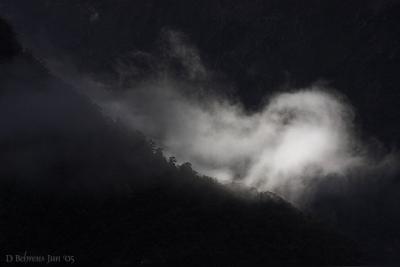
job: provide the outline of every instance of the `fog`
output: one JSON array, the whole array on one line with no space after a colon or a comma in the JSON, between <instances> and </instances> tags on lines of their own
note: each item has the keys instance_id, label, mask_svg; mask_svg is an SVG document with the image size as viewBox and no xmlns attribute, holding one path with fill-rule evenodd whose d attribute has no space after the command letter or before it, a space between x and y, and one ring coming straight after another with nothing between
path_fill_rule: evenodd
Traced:
<instances>
[{"instance_id":1,"label":"fog","mask_svg":"<svg viewBox=\"0 0 400 267\"><path fill-rule=\"evenodd\" d=\"M123 123L132 129L141 131L163 148L166 155L175 157L181 163L187 161L191 162L195 170L203 174L217 178L220 182L240 184L263 191L267 190L280 193L290 200L297 200L313 181L334 175L338 179L358 170L381 164L369 157L370 151L355 133L354 111L346 97L321 83L315 83L306 88L291 88L269 95L264 102L264 106L255 111L248 111L235 99L213 93L213 89L223 85L214 80L214 73L203 65L199 52L182 33L171 31L163 31L160 53L134 52L117 68L124 76L124 88L120 90L100 90L98 86L86 86L88 94L102 107L105 114ZM136 75L140 69L137 62L149 66L144 79L137 79Z\"/></svg>"},{"instance_id":2,"label":"fog","mask_svg":"<svg viewBox=\"0 0 400 267\"><path fill-rule=\"evenodd\" d=\"M141 4L124 1L88 1L72 3L65 1L15 4L11 0L2 10L16 26L16 33L0 18L0 34L12 42L0 44L0 99L1 183L1 199L7 232L3 242L11 252L21 246L41 251L56 247L78 253L76 257L83 260L116 263L189 262L194 259L221 262L287 263L346 264L376 264L398 262L400 213L398 142L400 130L396 123L399 113L396 94L399 81L396 77L399 56L396 35L399 6L368 7L362 3L322 5L316 1L297 7L289 2L217 4L209 1L197 6L184 1L175 5ZM78 231L71 233L70 224L75 224ZM95 254L109 256L90 259Z\"/></svg>"}]
</instances>

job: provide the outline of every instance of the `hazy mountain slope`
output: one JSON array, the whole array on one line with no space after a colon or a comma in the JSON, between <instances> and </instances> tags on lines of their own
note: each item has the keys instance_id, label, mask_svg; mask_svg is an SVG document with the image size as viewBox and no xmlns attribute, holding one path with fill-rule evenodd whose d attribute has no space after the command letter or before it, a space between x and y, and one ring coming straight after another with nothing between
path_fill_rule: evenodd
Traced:
<instances>
[{"instance_id":1,"label":"hazy mountain slope","mask_svg":"<svg viewBox=\"0 0 400 267\"><path fill-rule=\"evenodd\" d=\"M0 116L2 123L0 134L0 178L1 246L6 254L23 254L25 250L30 255L75 255L77 262L97 264L124 263L132 264L158 262L164 263L237 264L285 263L290 264L308 263L327 264L358 263L360 259L352 242L335 231L304 215L283 200L273 198L268 194L237 194L218 184L213 179L197 175L187 163L176 167L173 160L166 161L159 149L155 149L142 135L128 133L117 123L105 119L98 108L87 99L47 72L45 67L27 53L13 51L9 46L2 55L9 58L7 62L1 64ZM0 40L8 39L9 26L1 20Z\"/></svg>"}]
</instances>

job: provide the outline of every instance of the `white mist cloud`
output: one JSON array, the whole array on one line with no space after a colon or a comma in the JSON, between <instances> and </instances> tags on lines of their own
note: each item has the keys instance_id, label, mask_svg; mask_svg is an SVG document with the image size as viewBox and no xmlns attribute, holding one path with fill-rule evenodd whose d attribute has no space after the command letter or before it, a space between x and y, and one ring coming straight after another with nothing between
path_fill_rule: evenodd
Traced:
<instances>
[{"instance_id":1,"label":"white mist cloud","mask_svg":"<svg viewBox=\"0 0 400 267\"><path fill-rule=\"evenodd\" d=\"M159 80L124 93L111 102L103 103L104 108L134 129L140 130L163 146L167 154L176 156L178 160L191 162L196 170L225 182L238 181L261 190L281 191L285 188L298 188L302 186L303 178L332 175L342 175L355 166L362 164L363 158L356 150L360 148L352 134L352 109L337 96L317 87L274 95L263 109L258 112L247 114L240 105L215 98L199 97L195 98L182 94L177 84L168 80Z\"/></svg>"},{"instance_id":2,"label":"white mist cloud","mask_svg":"<svg viewBox=\"0 0 400 267\"><path fill-rule=\"evenodd\" d=\"M207 78L210 85L210 74L203 65L196 49L182 39L182 34L172 33L168 35L163 57L155 72L144 81L135 82L133 87L120 92L96 94L96 100L110 116L117 118L133 129L141 131L161 145L168 156L175 156L179 162L189 161L197 171L216 178L222 182L238 182L258 189L278 192L293 200L305 189L310 180L334 175L339 177L368 162L360 142L353 136L353 112L351 106L338 94L317 85L302 89L273 95L262 109L256 112L249 113L238 103L213 95L204 93L204 84L198 81ZM177 59L186 71L186 77L181 77L171 74L168 62Z\"/></svg>"}]
</instances>

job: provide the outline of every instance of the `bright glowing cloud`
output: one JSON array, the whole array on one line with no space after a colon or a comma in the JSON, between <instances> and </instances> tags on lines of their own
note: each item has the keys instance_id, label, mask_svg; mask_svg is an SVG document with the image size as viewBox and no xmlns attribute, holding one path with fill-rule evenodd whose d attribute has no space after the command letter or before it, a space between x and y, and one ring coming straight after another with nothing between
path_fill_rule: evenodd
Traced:
<instances>
[{"instance_id":1,"label":"bright glowing cloud","mask_svg":"<svg viewBox=\"0 0 400 267\"><path fill-rule=\"evenodd\" d=\"M249 113L238 103L204 92L204 84L198 79L206 79L212 84L210 77L195 49L180 39L181 34L172 34L166 47L171 51L162 53L168 57L160 60L160 66L152 75L121 92L103 95L93 94L95 99L109 115L120 120L133 129L141 131L162 146L167 155L175 156L179 162L189 161L201 173L212 176L225 183L233 182L263 190L269 190L281 193L287 198L294 199L303 189L307 181L331 175L342 176L354 168L363 164L366 159L363 155L360 143L353 135L353 111L343 96L317 85L307 88L273 95L261 110ZM174 60L179 59L188 73L185 78L169 75L168 54Z\"/></svg>"},{"instance_id":2,"label":"bright glowing cloud","mask_svg":"<svg viewBox=\"0 0 400 267\"><path fill-rule=\"evenodd\" d=\"M104 103L103 107L128 125L145 133L163 146L167 154L175 156L180 161L190 161L196 170L207 175L213 176L223 182L235 181L262 190L282 191L286 188L299 187L303 178L331 175L343 175L350 169L362 163L363 159L357 152L359 148L352 132L352 110L339 96L317 87L274 95L263 109L248 115L240 105L220 100L216 97L195 98L180 93L181 88L167 80L149 83L137 89L125 92L112 102Z\"/></svg>"}]
</instances>

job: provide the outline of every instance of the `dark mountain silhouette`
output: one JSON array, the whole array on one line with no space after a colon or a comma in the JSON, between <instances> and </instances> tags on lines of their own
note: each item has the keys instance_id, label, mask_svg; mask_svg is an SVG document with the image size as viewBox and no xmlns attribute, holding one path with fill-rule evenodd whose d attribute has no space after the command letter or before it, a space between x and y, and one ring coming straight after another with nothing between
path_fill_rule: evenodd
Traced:
<instances>
[{"instance_id":1,"label":"dark mountain silhouette","mask_svg":"<svg viewBox=\"0 0 400 267\"><path fill-rule=\"evenodd\" d=\"M9 254L23 254L25 250L31 255L74 255L78 263L103 265L160 263L179 264L251 265L271 263L288 264L341 264L362 262L362 256L355 243L337 231L302 213L283 200L269 193L237 192L195 172L189 162L178 166L173 158L167 159L163 156L162 151L140 134L127 131L119 124L104 117L100 109L68 85L51 75L43 64L30 54L20 49L10 28L4 21L0 20L2 48L0 57L8 60L0 65L0 120L2 124L0 131L1 222L0 243L3 252Z\"/></svg>"},{"instance_id":2,"label":"dark mountain silhouette","mask_svg":"<svg viewBox=\"0 0 400 267\"><path fill-rule=\"evenodd\" d=\"M397 264L400 260L398 253L400 249L400 233L399 229L400 221L400 212L398 208L400 197L398 193L400 189L400 177L381 170L371 174L349 176L344 179L336 179L333 177L330 179L324 179L318 185L318 189L307 207L309 211L323 221L328 222L336 228L341 230L358 241L369 253L371 257L370 262L384 262L393 264Z\"/></svg>"},{"instance_id":3,"label":"dark mountain silhouette","mask_svg":"<svg viewBox=\"0 0 400 267\"><path fill-rule=\"evenodd\" d=\"M81 73L90 74L105 81L119 79L114 65L132 51L153 51L158 44L156 40L165 27L179 30L187 34L191 41L198 47L205 65L223 82L234 82L235 94L248 109L253 110L263 104L264 98L282 87L301 87L322 79L349 98L349 102L355 106L356 124L365 130L366 136L373 136L378 139L369 138L366 142L375 147L374 154L377 158L388 153L399 144L400 129L399 124L400 50L400 1L384 0L324 1L314 0L306 1L282 0L257 1L221 0L189 1L185 0L165 1L86 0L82 1L44 1L14 0L5 2L3 12L11 18L26 43L42 57L55 58L59 55L67 55ZM325 219L367 247L370 254L379 261L399 261L397 253L400 242L400 215L398 211L399 175L386 175L382 169L371 177L348 177L342 180L330 179L319 185L316 194L307 208L318 217ZM233 86L221 86L222 91Z\"/></svg>"}]
</instances>

